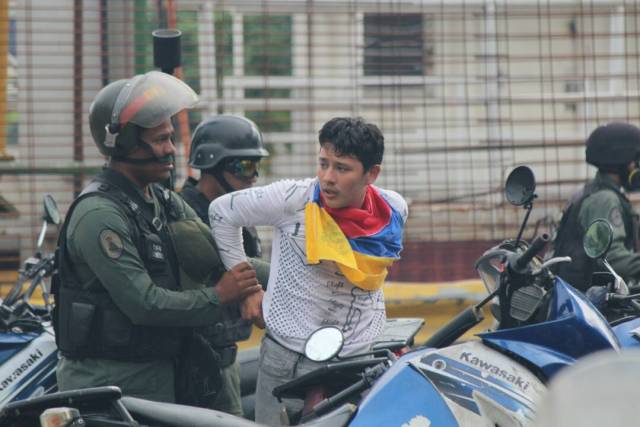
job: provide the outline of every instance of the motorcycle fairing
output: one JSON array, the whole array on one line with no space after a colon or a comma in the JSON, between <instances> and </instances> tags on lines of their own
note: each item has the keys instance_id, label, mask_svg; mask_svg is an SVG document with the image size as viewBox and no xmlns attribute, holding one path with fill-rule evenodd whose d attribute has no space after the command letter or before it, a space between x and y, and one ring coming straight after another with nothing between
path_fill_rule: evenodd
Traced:
<instances>
[{"instance_id":1,"label":"motorcycle fairing","mask_svg":"<svg viewBox=\"0 0 640 427\"><path fill-rule=\"evenodd\" d=\"M0 364L4 363L12 357L33 340L38 337L38 333L24 333L20 334L12 333L0 333Z\"/></svg>"},{"instance_id":2,"label":"motorcycle fairing","mask_svg":"<svg viewBox=\"0 0 640 427\"><path fill-rule=\"evenodd\" d=\"M577 358L596 351L607 349L619 350L620 346L618 340L605 319L599 312L583 295L557 276L550 304L548 320L535 324L477 334L488 346L518 357L538 368L547 378L551 378L561 367L574 363Z\"/></svg>"},{"instance_id":3,"label":"motorcycle fairing","mask_svg":"<svg viewBox=\"0 0 640 427\"><path fill-rule=\"evenodd\" d=\"M358 425L408 425L413 419L418 426L418 421L430 421L432 425L482 425L488 419L514 419L512 425L525 425L530 423L535 402L544 388L541 382L523 366L478 341L474 341L439 349L424 349L409 353L398 360L379 382L375 384L368 396L362 401L355 419L360 420ZM408 375L407 371L419 374L422 378L421 382L413 375ZM386 415L385 422L378 422ZM449 411L444 411L443 404L447 407Z\"/></svg>"},{"instance_id":4,"label":"motorcycle fairing","mask_svg":"<svg viewBox=\"0 0 640 427\"><path fill-rule=\"evenodd\" d=\"M27 399L47 394L53 393L58 391L56 372L58 357L57 353L52 353L31 375L31 376L23 381L24 386L10 401L15 401Z\"/></svg>"},{"instance_id":5,"label":"motorcycle fairing","mask_svg":"<svg viewBox=\"0 0 640 427\"><path fill-rule=\"evenodd\" d=\"M613 327L613 331L619 341L621 348L625 349L634 348L640 348L640 318L637 317L619 324Z\"/></svg>"},{"instance_id":6,"label":"motorcycle fairing","mask_svg":"<svg viewBox=\"0 0 640 427\"><path fill-rule=\"evenodd\" d=\"M52 329L51 331L49 326L45 331L30 342L10 359L0 366L0 408L12 401L23 399L44 393L55 389L55 369L57 362L57 349Z\"/></svg>"},{"instance_id":7,"label":"motorcycle fairing","mask_svg":"<svg viewBox=\"0 0 640 427\"><path fill-rule=\"evenodd\" d=\"M384 381L384 385L377 383L371 391L360 404L357 412L349 425L350 427L395 426L399 427L406 426L437 425L457 426L458 424L452 412L440 393L423 375L400 358L385 376L388 380Z\"/></svg>"},{"instance_id":8,"label":"motorcycle fairing","mask_svg":"<svg viewBox=\"0 0 640 427\"><path fill-rule=\"evenodd\" d=\"M480 361L484 366L490 366L489 370L482 371L466 364L438 353L431 353L423 358L418 362L412 362L413 365L429 378L439 391L458 404L479 415L480 411L472 395L474 391L483 393L493 400L512 411L533 411L533 401L525 394L531 383L525 378L518 374L509 373L506 369L485 360ZM469 361L479 358L476 356L464 356L476 353L462 349L461 357L470 357ZM506 378L512 378L513 383L509 383ZM496 373L490 376L486 371ZM501 374L505 379L498 378Z\"/></svg>"},{"instance_id":9,"label":"motorcycle fairing","mask_svg":"<svg viewBox=\"0 0 640 427\"><path fill-rule=\"evenodd\" d=\"M485 422L489 419L511 419L514 425L525 425L531 422L536 402L545 387L528 369L498 352L487 347L479 341L460 344L437 350L432 350L418 359L413 359L410 363L427 377L430 381L448 400L449 405L459 422L465 425L474 425Z\"/></svg>"}]
</instances>

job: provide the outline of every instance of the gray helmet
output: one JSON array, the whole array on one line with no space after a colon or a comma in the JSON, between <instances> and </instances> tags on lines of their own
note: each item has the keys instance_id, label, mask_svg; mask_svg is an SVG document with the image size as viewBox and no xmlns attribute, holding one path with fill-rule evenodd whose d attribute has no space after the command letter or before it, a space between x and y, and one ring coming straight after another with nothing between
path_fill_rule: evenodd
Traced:
<instances>
[{"instance_id":1,"label":"gray helmet","mask_svg":"<svg viewBox=\"0 0 640 427\"><path fill-rule=\"evenodd\" d=\"M243 117L234 115L220 115L207 119L200 123L195 130L192 138L189 165L197 169L211 169L217 166L223 160L229 158L256 157L260 158L269 156L268 152L263 145L262 137L255 123Z\"/></svg>"},{"instance_id":2,"label":"gray helmet","mask_svg":"<svg viewBox=\"0 0 640 427\"><path fill-rule=\"evenodd\" d=\"M177 113L184 109L193 107L198 101L198 96L189 86L180 80L170 75L156 71L152 71L145 74L137 75L130 79L123 79L111 83L99 91L90 107L89 118L91 133L95 143L102 154L108 156L119 156L123 157L130 153L138 144L140 128L154 128Z\"/></svg>"},{"instance_id":3,"label":"gray helmet","mask_svg":"<svg viewBox=\"0 0 640 427\"><path fill-rule=\"evenodd\" d=\"M626 123L611 123L596 128L587 139L586 144L586 161L591 164L599 168L610 168L625 165L639 158L640 154L640 129L633 125Z\"/></svg>"}]
</instances>

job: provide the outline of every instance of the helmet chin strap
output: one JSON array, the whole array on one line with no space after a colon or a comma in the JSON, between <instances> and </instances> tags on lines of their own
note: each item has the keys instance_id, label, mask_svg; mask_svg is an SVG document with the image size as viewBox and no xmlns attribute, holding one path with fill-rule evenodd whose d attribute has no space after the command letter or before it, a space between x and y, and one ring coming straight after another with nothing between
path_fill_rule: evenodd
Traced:
<instances>
[{"instance_id":1,"label":"helmet chin strap","mask_svg":"<svg viewBox=\"0 0 640 427\"><path fill-rule=\"evenodd\" d=\"M224 177L223 172L224 172L222 168L219 167L214 170L214 176L216 179L220 184L222 186L226 193L229 193L235 191L231 186L226 180Z\"/></svg>"},{"instance_id":2,"label":"helmet chin strap","mask_svg":"<svg viewBox=\"0 0 640 427\"><path fill-rule=\"evenodd\" d=\"M112 158L120 162L135 165L143 165L147 164L156 163L164 164L171 163L175 161L175 157L172 155L167 155L159 157L154 154L153 150L149 144L142 141L138 144L143 148L151 155L151 157L143 158L139 159L126 157L127 156L113 155Z\"/></svg>"},{"instance_id":3,"label":"helmet chin strap","mask_svg":"<svg viewBox=\"0 0 640 427\"><path fill-rule=\"evenodd\" d=\"M638 164L636 161L634 169L630 171L625 167L620 170L622 181L623 186L627 191L631 192L635 192L640 191L640 169L638 168Z\"/></svg>"},{"instance_id":4,"label":"helmet chin strap","mask_svg":"<svg viewBox=\"0 0 640 427\"><path fill-rule=\"evenodd\" d=\"M113 159L118 161L124 163L135 165L142 165L156 163L165 164L173 162L174 157L170 155L168 156L164 156L160 158L156 157L152 157L139 159L127 158L129 157L112 156Z\"/></svg>"}]
</instances>

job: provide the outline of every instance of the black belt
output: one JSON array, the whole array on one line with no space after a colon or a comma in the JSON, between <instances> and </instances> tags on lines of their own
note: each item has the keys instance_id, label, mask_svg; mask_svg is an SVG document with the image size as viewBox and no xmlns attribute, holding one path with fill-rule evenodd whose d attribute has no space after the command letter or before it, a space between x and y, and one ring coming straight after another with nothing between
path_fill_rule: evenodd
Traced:
<instances>
[{"instance_id":1,"label":"black belt","mask_svg":"<svg viewBox=\"0 0 640 427\"><path fill-rule=\"evenodd\" d=\"M302 354L292 350L286 347L276 340L272 335L267 332L264 336L271 341L281 347L293 353L296 353L303 356Z\"/></svg>"}]
</instances>

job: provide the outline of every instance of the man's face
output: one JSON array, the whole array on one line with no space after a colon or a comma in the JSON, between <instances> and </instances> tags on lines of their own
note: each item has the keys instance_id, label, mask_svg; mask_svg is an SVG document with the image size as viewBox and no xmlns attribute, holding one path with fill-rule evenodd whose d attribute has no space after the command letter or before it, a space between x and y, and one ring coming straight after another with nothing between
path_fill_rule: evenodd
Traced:
<instances>
[{"instance_id":1,"label":"man's face","mask_svg":"<svg viewBox=\"0 0 640 427\"><path fill-rule=\"evenodd\" d=\"M154 161L135 166L135 174L141 182L146 183L160 182L168 178L174 168L174 157L176 153L176 149L173 141L174 135L174 129L170 119L153 128L144 129L141 133L141 140L151 148L151 152L147 149L139 145L134 150L128 157L134 159L149 159Z\"/></svg>"},{"instance_id":2,"label":"man's face","mask_svg":"<svg viewBox=\"0 0 640 427\"><path fill-rule=\"evenodd\" d=\"M324 200L330 208L336 208L353 207L358 208L362 206L368 185L372 184L378 176L380 169L380 165L374 165L365 173L363 165L356 157L348 155L338 156L331 143L325 143L319 151L317 174Z\"/></svg>"}]
</instances>

